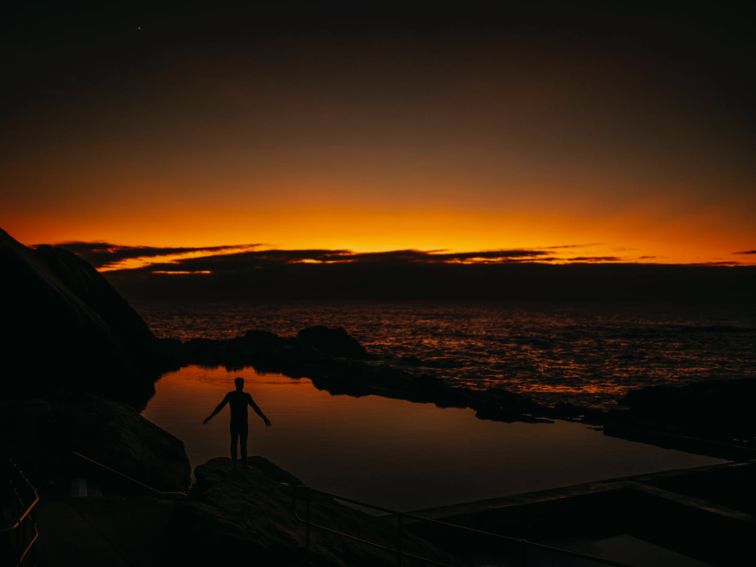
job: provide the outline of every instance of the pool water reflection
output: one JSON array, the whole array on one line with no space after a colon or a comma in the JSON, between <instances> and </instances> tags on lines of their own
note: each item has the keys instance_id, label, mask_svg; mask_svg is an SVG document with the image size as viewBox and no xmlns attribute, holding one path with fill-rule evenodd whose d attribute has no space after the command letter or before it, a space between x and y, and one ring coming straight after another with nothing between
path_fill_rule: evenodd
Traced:
<instances>
[{"instance_id":1,"label":"pool water reflection","mask_svg":"<svg viewBox=\"0 0 756 567\"><path fill-rule=\"evenodd\" d=\"M710 464L714 459L612 438L583 425L567 422L548 424L502 423L477 419L471 410L449 409L374 396L361 397L337 396L316 389L308 379L292 379L279 374L260 374L249 368L239 371L191 366L167 374L156 384L157 391L143 415L184 441L193 467L214 456L228 456L229 432L227 408L206 425L201 422L232 388L235 375L245 377L247 389L274 424L268 429L250 409L249 454L261 454L314 487L376 504L406 510L413 510L619 476Z\"/></svg>"}]
</instances>

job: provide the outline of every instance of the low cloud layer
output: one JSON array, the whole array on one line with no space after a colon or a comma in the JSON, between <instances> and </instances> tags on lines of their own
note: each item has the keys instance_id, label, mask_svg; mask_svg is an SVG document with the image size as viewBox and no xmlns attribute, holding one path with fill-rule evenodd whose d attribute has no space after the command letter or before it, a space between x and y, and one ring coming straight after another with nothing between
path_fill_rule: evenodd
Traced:
<instances>
[{"instance_id":1,"label":"low cloud layer","mask_svg":"<svg viewBox=\"0 0 756 567\"><path fill-rule=\"evenodd\" d=\"M146 264L148 259L189 254L206 253L210 255L221 253L231 250L254 247L256 244L242 245L227 245L207 247L164 247L142 246L127 246L104 242L66 242L55 245L78 255L99 269L114 268L125 261L130 260L144 259Z\"/></svg>"},{"instance_id":2,"label":"low cloud layer","mask_svg":"<svg viewBox=\"0 0 756 567\"><path fill-rule=\"evenodd\" d=\"M246 271L269 267L302 264L351 264L399 266L456 264L465 265L480 265L526 263L610 263L634 260L617 256L593 256L587 255L573 256L555 251L586 247L592 245L564 245L541 248L522 248L457 252L438 250L427 251L410 249L379 252L356 252L344 249L258 250L256 245L232 245L205 247L171 247L125 246L104 242L68 242L57 245L79 255L99 269L106 271L136 271L167 275L174 272L178 274L208 274Z\"/></svg>"},{"instance_id":3,"label":"low cloud layer","mask_svg":"<svg viewBox=\"0 0 756 567\"><path fill-rule=\"evenodd\" d=\"M354 300L613 300L732 301L739 298L751 302L756 280L756 266L734 267L738 262L678 265L644 262L641 256L586 255L586 246L570 246L453 252L442 250L400 250L367 253L340 249L308 249L288 250L262 249L256 246L174 247L136 247L77 242L62 245L97 265L128 299L138 301L268 301L301 299Z\"/></svg>"}]
</instances>

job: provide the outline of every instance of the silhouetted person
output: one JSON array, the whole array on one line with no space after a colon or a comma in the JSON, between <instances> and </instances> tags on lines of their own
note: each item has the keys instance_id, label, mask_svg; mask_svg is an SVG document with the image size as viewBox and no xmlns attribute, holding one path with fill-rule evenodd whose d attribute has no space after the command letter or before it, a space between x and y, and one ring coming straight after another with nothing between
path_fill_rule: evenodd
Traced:
<instances>
[{"instance_id":1,"label":"silhouetted person","mask_svg":"<svg viewBox=\"0 0 756 567\"><path fill-rule=\"evenodd\" d=\"M271 422L268 418L256 404L250 394L243 391L244 385L244 379L238 376L234 381L236 390L228 393L221 402L214 410L202 423L205 424L223 409L226 404L230 404L230 420L231 454L232 461L236 464L237 458L237 442L241 447L241 453L242 463L247 462L248 414L247 407L250 406L263 420L266 426L270 426Z\"/></svg>"}]
</instances>

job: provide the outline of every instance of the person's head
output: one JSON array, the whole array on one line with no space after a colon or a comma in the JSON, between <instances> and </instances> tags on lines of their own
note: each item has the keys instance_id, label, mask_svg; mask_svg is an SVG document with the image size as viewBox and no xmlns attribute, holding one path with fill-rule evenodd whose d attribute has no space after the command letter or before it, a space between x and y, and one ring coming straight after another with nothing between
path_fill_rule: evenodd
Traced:
<instances>
[{"instance_id":1,"label":"person's head","mask_svg":"<svg viewBox=\"0 0 756 567\"><path fill-rule=\"evenodd\" d=\"M244 387L244 379L241 377L237 377L234 379L234 383L237 391L242 391Z\"/></svg>"}]
</instances>

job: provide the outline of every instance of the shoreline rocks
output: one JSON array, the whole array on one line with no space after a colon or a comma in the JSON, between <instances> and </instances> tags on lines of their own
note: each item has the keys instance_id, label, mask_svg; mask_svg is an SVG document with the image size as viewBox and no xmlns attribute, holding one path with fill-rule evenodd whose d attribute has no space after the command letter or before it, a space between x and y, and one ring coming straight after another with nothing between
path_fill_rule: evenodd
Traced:
<instances>
[{"instance_id":1,"label":"shoreline rocks","mask_svg":"<svg viewBox=\"0 0 756 567\"><path fill-rule=\"evenodd\" d=\"M261 371L280 372L294 378L308 377L317 388L335 395L341 394L360 396L373 394L420 403L433 403L440 407L473 408L480 418L504 421L544 421L549 415L550 409L522 395L499 388L478 391L455 387L433 375L408 371L372 356L344 329L318 326L304 329L294 337L282 337L266 331L251 330L240 336L226 340L192 339L180 345L172 343L173 354L185 365L222 366L233 369L251 366Z\"/></svg>"},{"instance_id":2,"label":"shoreline rocks","mask_svg":"<svg viewBox=\"0 0 756 567\"><path fill-rule=\"evenodd\" d=\"M756 397L756 379L734 379L696 382L678 386L654 386L631 391L619 402L620 406L604 414L603 425L606 434L719 457L738 459L756 459L756 414L753 410L753 401Z\"/></svg>"}]
</instances>

